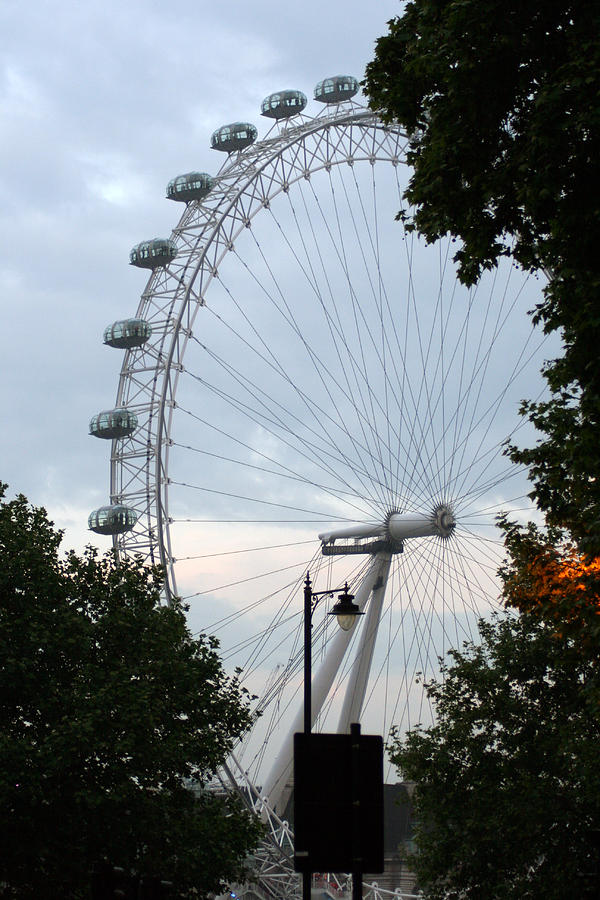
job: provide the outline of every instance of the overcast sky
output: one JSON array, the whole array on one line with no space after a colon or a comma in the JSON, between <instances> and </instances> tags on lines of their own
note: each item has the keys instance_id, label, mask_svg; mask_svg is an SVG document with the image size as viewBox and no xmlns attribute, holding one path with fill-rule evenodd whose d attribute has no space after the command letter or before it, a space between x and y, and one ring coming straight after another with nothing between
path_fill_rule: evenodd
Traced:
<instances>
[{"instance_id":1,"label":"overcast sky","mask_svg":"<svg viewBox=\"0 0 600 900\"><path fill-rule=\"evenodd\" d=\"M165 184L173 175L193 169L215 171L221 161L209 148L210 133L221 124L239 119L253 121L264 131L259 112L261 99L274 90L297 87L310 96L317 80L340 72L362 76L377 38L401 6L394 0L276 3L271 0L210 3L173 0L168 5L149 0L71 2L67 0L4 1L0 7L1 54L0 113L2 124L0 179L0 270L4 334L2 361L3 452L0 479L48 509L57 524L66 529L66 545L80 547L90 539L86 521L89 510L108 501L108 445L87 436L89 416L114 405L118 372L114 353L102 345L102 329L113 320L133 314L143 285L139 273L127 265L129 248L142 239L169 233L175 219L172 205L164 199Z\"/></svg>"},{"instance_id":2,"label":"overcast sky","mask_svg":"<svg viewBox=\"0 0 600 900\"><path fill-rule=\"evenodd\" d=\"M255 123L263 137L269 125L260 115L261 100L274 91L296 87L309 97L308 114L316 114L312 88L324 77L345 73L361 78L388 20L402 10L399 0L305 0L300 5L266 0L217 2L117 0L4 0L0 5L0 275L3 310L1 481L47 508L56 524L66 531L64 546L81 550L87 542L106 550L111 542L87 530L88 513L109 501L109 443L87 435L90 416L115 406L122 353L102 345L105 326L134 314L148 276L128 264L130 248L144 239L169 236L182 209L164 198L168 180L191 170L217 172L224 158L210 149L210 136L220 125L241 120ZM530 330L525 313L536 301L524 293L519 321L497 320L482 301L483 333L504 332L493 357L486 354L458 316L454 344L437 295L421 287L414 295L414 307L426 315L428 300L441 327L439 363L425 366L414 384L420 399L422 380L463 387L463 351L475 375L469 402L457 407L454 427L465 424L473 445L454 444L460 469L471 470L471 450L478 459L474 493L489 520L506 505L519 514L523 489L502 492L494 479L480 495L477 486L501 459L501 443L514 426L519 398L537 396L538 356L520 351L519 332ZM482 539L479 557L457 541L450 543L449 563L439 564L444 546L425 550L418 566L407 552L394 591L417 623L404 658L394 649L403 676L386 667L385 679L412 678L416 669L431 674L428 663L461 639L463 593L473 615L481 596L494 600L496 557L487 557L488 531ZM191 554L182 594L192 597L190 621L197 628L207 627L206 608L215 621L223 611L246 602L247 583L262 564L260 554L236 556L233 550L207 562ZM411 291L400 286L402 227L393 221L397 197L389 198L390 247L393 301L404 310ZM294 581L291 542L307 544L306 535L281 533L260 531L264 547L278 546L281 579ZM482 452L477 429L496 410L496 397L509 406L510 422L499 415L489 454ZM207 478L207 492L189 495L209 522L214 484L200 460L196 481ZM189 541L194 553L226 548L222 535L235 531L215 531L215 548L193 530ZM249 634L235 613L229 647ZM285 657L255 665L260 678ZM248 479L265 477L259 466L237 474ZM269 609L256 612L261 627L270 628ZM420 258L426 281L439 268ZM275 492L294 489L294 481L271 483ZM246 493L222 477L218 488ZM455 637L447 636L444 615L453 621ZM401 629L393 630L389 613L390 648ZM247 546L260 540L250 525ZM432 611L423 613L422 596L426 595ZM209 448L205 434L194 448ZM296 504L313 509L313 497ZM179 571L187 558L177 551ZM231 574L237 564L246 580ZM220 582L221 606L213 600ZM296 616L301 608L289 595ZM523 373L524 387L512 377ZM484 569L490 585L482 587ZM503 394L507 381L513 394Z\"/></svg>"}]
</instances>

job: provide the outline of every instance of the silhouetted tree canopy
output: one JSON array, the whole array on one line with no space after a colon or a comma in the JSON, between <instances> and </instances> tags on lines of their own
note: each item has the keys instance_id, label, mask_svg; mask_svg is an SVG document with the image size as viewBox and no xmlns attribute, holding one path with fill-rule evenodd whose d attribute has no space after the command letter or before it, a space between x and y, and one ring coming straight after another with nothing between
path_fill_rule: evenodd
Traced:
<instances>
[{"instance_id":1,"label":"silhouetted tree canopy","mask_svg":"<svg viewBox=\"0 0 600 900\"><path fill-rule=\"evenodd\" d=\"M529 617L512 616L481 623L481 643L450 652L451 662L443 667L440 679L427 685L436 710L437 724L427 729L417 729L393 746L391 756L404 780L416 782L413 799L417 821L417 851L411 861L427 900L524 900L530 898L561 900L569 896L596 898L600 874L600 770L596 761L600 724L596 691L586 689L598 679L594 663L580 654L572 638L558 638L553 628Z\"/></svg>"},{"instance_id":2,"label":"silhouetted tree canopy","mask_svg":"<svg viewBox=\"0 0 600 900\"><path fill-rule=\"evenodd\" d=\"M22 495L7 503L0 485L0 844L1 848L0 896L24 898L88 898L91 867L100 860L174 881L177 897L219 892L224 884L239 877L247 852L257 844L260 827L235 800L202 790L237 738L249 725L248 699L236 680L224 674L215 639L191 636L181 606L165 607L159 603L160 572L126 560L117 563L112 555L100 558L91 547L82 555L59 556L60 537L43 509L30 506Z\"/></svg>"},{"instance_id":3,"label":"silhouetted tree canopy","mask_svg":"<svg viewBox=\"0 0 600 900\"><path fill-rule=\"evenodd\" d=\"M393 756L403 778L416 782L415 801L420 821L414 865L428 899L596 897L600 874L600 815L597 747L600 734L600 365L600 6L587 0L412 0L379 40L364 85L372 106L407 129L413 172L399 216L431 242L448 233L456 237L458 276L469 285L505 255L545 281L543 300L532 313L536 324L563 337L563 356L546 364L544 372L550 389L548 400L523 402L522 410L541 435L534 448L508 448L512 460L529 468L533 497L547 518L544 529L504 521L508 557L502 571L505 603L520 614L481 624L481 643L453 651L440 680L427 688L437 710L437 725L396 739Z\"/></svg>"}]
</instances>

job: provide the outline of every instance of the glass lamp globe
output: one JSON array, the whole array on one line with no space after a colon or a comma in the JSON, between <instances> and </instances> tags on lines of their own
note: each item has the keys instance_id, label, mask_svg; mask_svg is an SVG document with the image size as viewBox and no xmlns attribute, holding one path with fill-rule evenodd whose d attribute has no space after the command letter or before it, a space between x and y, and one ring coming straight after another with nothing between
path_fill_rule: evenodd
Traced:
<instances>
[{"instance_id":1,"label":"glass lamp globe","mask_svg":"<svg viewBox=\"0 0 600 900\"><path fill-rule=\"evenodd\" d=\"M347 631L351 629L357 616L364 614L354 602L353 604L354 596L348 593L348 586L346 582L344 592L338 596L338 601L334 606L329 614L337 617L338 624L342 630Z\"/></svg>"}]
</instances>

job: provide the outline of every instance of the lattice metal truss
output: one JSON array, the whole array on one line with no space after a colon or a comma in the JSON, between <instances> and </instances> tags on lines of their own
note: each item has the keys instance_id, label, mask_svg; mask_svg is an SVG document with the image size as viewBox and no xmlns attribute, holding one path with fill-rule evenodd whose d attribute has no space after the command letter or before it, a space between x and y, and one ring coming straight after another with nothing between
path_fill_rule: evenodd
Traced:
<instances>
[{"instance_id":1,"label":"lattice metal truss","mask_svg":"<svg viewBox=\"0 0 600 900\"><path fill-rule=\"evenodd\" d=\"M231 760L232 768L225 766L221 773L221 782L225 788L233 788L240 793L246 803L266 824L266 838L250 860L254 876L247 884L232 886L236 896L243 900L299 900L302 896L302 877L293 869L294 835L289 823L281 820L271 808L266 798L259 794L233 754ZM313 887L332 900L348 900L352 895L352 876L347 874L321 873L313 878ZM399 890L391 891L383 889L375 882L371 883L365 882L363 886L363 900L416 900L420 895L403 892ZM227 900L226 894L221 900Z\"/></svg>"},{"instance_id":2,"label":"lattice metal truss","mask_svg":"<svg viewBox=\"0 0 600 900\"><path fill-rule=\"evenodd\" d=\"M179 377L184 370L184 356L188 340L192 339L195 319L226 255L234 250L236 238L247 228L252 228L254 217L269 207L274 198L302 179L310 179L315 172L357 162L403 164L406 158L407 136L396 128L384 125L374 113L353 100L326 108L316 117L296 116L297 124L275 123L266 138L237 153L230 154L215 179L211 193L202 200L189 202L171 236L177 247L178 256L165 267L152 271L134 315L152 325L152 335L145 345L125 351L115 404L136 414L139 426L130 438L112 441L110 501L135 508L139 518L133 530L113 538L116 551L128 555L141 554L146 562L165 566L165 601L177 593L169 530L169 449L171 445L171 426ZM268 836L253 858L254 882L235 890L241 896L270 900L301 897L301 880L293 868L293 834L287 822L282 821L256 791L240 766L233 775L230 768L222 774L223 782L235 786L266 823ZM345 896L349 890L349 878L329 877L327 891L332 898ZM376 885L365 885L366 900L386 900L403 895L378 890Z\"/></svg>"},{"instance_id":3,"label":"lattice metal truss","mask_svg":"<svg viewBox=\"0 0 600 900\"><path fill-rule=\"evenodd\" d=\"M310 179L315 172L346 164L386 162L395 166L405 162L408 138L399 129L383 124L375 114L354 101L328 108L316 117L299 116L300 124L291 127L276 123L267 137L238 153L231 153L215 179L211 193L201 201L189 202L171 236L179 252L166 268L157 269L150 275L135 315L150 322L153 335L144 346L126 351L120 375L116 406L125 406L137 416L140 425L132 437L112 443L110 493L111 503L122 503L137 510L138 520L134 530L113 539L118 553L141 554L146 561L166 567L165 599L177 593L169 533L169 508L168 503L170 434L179 376L184 370L185 347L193 334L194 321L213 280L219 278L219 264L234 247L239 233L252 226L254 217L268 207L275 197L301 179Z\"/></svg>"}]
</instances>

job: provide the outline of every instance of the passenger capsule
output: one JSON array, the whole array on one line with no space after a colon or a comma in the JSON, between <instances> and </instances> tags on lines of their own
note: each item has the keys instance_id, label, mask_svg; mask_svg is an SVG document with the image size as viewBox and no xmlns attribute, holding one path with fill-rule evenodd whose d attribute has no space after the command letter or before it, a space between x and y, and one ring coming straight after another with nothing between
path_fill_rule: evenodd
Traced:
<instances>
[{"instance_id":1,"label":"passenger capsule","mask_svg":"<svg viewBox=\"0 0 600 900\"><path fill-rule=\"evenodd\" d=\"M172 200L185 202L204 198L209 193L213 186L213 178L206 173L192 172L186 174L180 175L168 182L166 194L167 198Z\"/></svg>"},{"instance_id":2,"label":"passenger capsule","mask_svg":"<svg viewBox=\"0 0 600 900\"><path fill-rule=\"evenodd\" d=\"M104 343L109 346L120 349L130 349L134 347L141 346L149 339L152 333L152 329L149 323L142 319L132 318L115 322L107 327L104 332Z\"/></svg>"},{"instance_id":3,"label":"passenger capsule","mask_svg":"<svg viewBox=\"0 0 600 900\"><path fill-rule=\"evenodd\" d=\"M340 75L325 79L317 84L314 90L314 98L319 101L328 104L338 103L351 98L359 91L359 85L357 79L351 76L343 75Z\"/></svg>"},{"instance_id":4,"label":"passenger capsule","mask_svg":"<svg viewBox=\"0 0 600 900\"><path fill-rule=\"evenodd\" d=\"M136 511L129 507L119 504L102 507L94 511L89 515L88 522L89 529L97 533L105 535L112 535L124 533L132 529L137 521L137 515Z\"/></svg>"},{"instance_id":5,"label":"passenger capsule","mask_svg":"<svg viewBox=\"0 0 600 900\"><path fill-rule=\"evenodd\" d=\"M280 119L288 118L301 112L307 106L307 97L301 91L295 90L287 90L271 94L262 101L261 108L261 115L279 120Z\"/></svg>"},{"instance_id":6,"label":"passenger capsule","mask_svg":"<svg viewBox=\"0 0 600 900\"><path fill-rule=\"evenodd\" d=\"M134 432L138 423L137 415L125 408L119 408L108 411L103 411L92 417L89 424L89 433L94 436L105 439L117 439L129 436Z\"/></svg>"},{"instance_id":7,"label":"passenger capsule","mask_svg":"<svg viewBox=\"0 0 600 900\"><path fill-rule=\"evenodd\" d=\"M254 142L258 135L256 127L249 123L238 122L223 126L215 131L211 138L211 145L212 149L228 152L240 151Z\"/></svg>"},{"instance_id":8,"label":"passenger capsule","mask_svg":"<svg viewBox=\"0 0 600 900\"><path fill-rule=\"evenodd\" d=\"M154 269L166 265L177 256L177 248L173 241L168 239L156 238L152 240L144 241L132 248L130 252L130 264L143 268Z\"/></svg>"}]
</instances>

